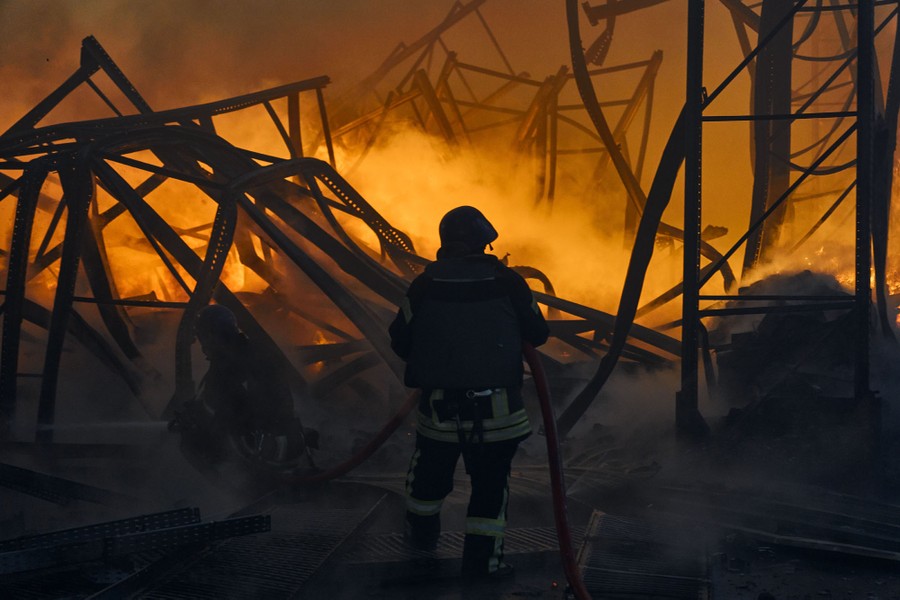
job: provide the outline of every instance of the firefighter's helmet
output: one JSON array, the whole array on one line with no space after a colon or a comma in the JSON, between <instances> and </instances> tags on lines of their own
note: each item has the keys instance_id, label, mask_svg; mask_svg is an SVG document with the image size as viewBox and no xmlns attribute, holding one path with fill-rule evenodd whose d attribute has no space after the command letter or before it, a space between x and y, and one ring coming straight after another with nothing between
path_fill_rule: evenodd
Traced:
<instances>
[{"instance_id":1,"label":"firefighter's helmet","mask_svg":"<svg viewBox=\"0 0 900 600\"><path fill-rule=\"evenodd\" d=\"M473 251L479 251L498 238L498 233L484 215L476 208L469 206L460 206L449 211L442 219L439 225L439 234L442 246L447 246L453 243L460 243L464 244Z\"/></svg>"},{"instance_id":2,"label":"firefighter's helmet","mask_svg":"<svg viewBox=\"0 0 900 600\"><path fill-rule=\"evenodd\" d=\"M226 339L240 332L235 315L226 307L222 305L215 304L204 307L198 314L195 325L195 330L196 334L199 339Z\"/></svg>"}]
</instances>

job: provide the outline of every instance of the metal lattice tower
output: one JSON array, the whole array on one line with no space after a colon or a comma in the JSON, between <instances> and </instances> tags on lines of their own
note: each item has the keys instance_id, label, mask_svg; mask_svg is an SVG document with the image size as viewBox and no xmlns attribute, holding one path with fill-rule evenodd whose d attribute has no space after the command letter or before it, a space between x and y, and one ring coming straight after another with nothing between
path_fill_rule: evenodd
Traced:
<instances>
[{"instance_id":1,"label":"metal lattice tower","mask_svg":"<svg viewBox=\"0 0 900 600\"><path fill-rule=\"evenodd\" d=\"M874 264L869 245L886 243L872 231L872 202L876 196L873 153L876 122L876 65L874 53L874 37L897 13L895 8L876 29L874 1L832 2L827 6L802 0L792 3L763 1L759 17L740 2L722 1L741 18L754 21L760 38L754 50L745 45L745 59L715 90L707 94L703 79L705 0L690 0L688 7L688 59L685 122L684 290L681 389L677 397L677 420L680 431L696 432L705 426L698 410L698 383L700 340L704 330L702 318L817 310L843 310L853 312L853 388L856 401L869 399L869 309L871 293L870 274ZM739 308L719 308L711 304L739 299L747 302L748 296L702 294L702 289L713 273L708 269L701 272L699 246L702 218L703 134L706 124L736 121L751 122L757 135L754 195L750 226L731 249L724 254L725 261L746 244L745 271L754 267L775 247L770 240L776 237L793 194L807 181L829 171L829 158L840 150L852 149L855 180L855 292L852 297L806 296L761 296L749 298L759 305ZM793 42L792 32L795 21L804 16L815 23L825 14L855 17L855 34L845 39L851 44L837 60L836 71L851 70L854 110L848 105L836 111L817 111L810 100L795 108L790 96L785 103L784 90L791 92L791 60L799 45ZM752 114L714 114L707 110L743 69L754 62L759 76L761 65L771 65L772 75L765 85L757 79ZM790 154L790 128L808 119L831 124L834 137L827 139L808 167L798 169L784 154ZM829 91L838 75L828 77L809 97L814 99ZM783 159L763 172L759 161L777 159ZM885 108L890 119L891 103L889 99ZM800 173L787 181L784 174ZM847 197L852 185L838 201Z\"/></svg>"}]
</instances>

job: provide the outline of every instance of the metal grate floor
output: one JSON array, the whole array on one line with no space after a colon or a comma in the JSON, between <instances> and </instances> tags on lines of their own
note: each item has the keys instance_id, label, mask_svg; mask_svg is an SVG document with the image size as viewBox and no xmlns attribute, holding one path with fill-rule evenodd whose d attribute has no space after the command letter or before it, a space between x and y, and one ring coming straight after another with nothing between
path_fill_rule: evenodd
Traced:
<instances>
[{"instance_id":1,"label":"metal grate floor","mask_svg":"<svg viewBox=\"0 0 900 600\"><path fill-rule=\"evenodd\" d=\"M200 558L142 592L137 598L165 600L187 598L216 600L255 598L277 599L294 597L345 540L358 529L374 507L367 510L308 510L299 505L283 505L271 510L272 529L270 533L230 539L204 553Z\"/></svg>"},{"instance_id":2,"label":"metal grate floor","mask_svg":"<svg viewBox=\"0 0 900 600\"><path fill-rule=\"evenodd\" d=\"M435 553L420 551L410 548L399 533L376 534L363 536L342 558L342 562L354 564L366 564L396 562L403 562L420 558L452 559L461 557L465 532L442 532ZM507 530L504 546L504 552L507 556L511 555L544 552L559 552L555 528L513 528ZM584 528L573 528L572 533L575 544L580 544L584 534Z\"/></svg>"}]
</instances>

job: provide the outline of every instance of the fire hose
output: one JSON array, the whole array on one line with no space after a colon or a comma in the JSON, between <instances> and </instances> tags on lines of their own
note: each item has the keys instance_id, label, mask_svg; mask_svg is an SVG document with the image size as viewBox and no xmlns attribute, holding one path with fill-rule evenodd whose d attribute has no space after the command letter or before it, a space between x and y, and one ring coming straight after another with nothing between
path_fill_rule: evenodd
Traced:
<instances>
[{"instance_id":1,"label":"fire hose","mask_svg":"<svg viewBox=\"0 0 900 600\"><path fill-rule=\"evenodd\" d=\"M523 354L531 370L541 408L548 455L555 523L563 568L571 589L578 600L590 600L591 596L587 590L578 570L567 514L565 485L555 418L550 400L550 394L548 382L537 352L532 345L525 342L523 346ZM396 430L418 403L420 392L416 391L409 395L406 401L368 444L346 461L328 470L313 474L291 475L285 478L285 483L298 484L308 484L324 482L342 476L369 458Z\"/></svg>"},{"instance_id":2,"label":"fire hose","mask_svg":"<svg viewBox=\"0 0 900 600\"><path fill-rule=\"evenodd\" d=\"M531 371L541 408L548 455L555 523L563 568L571 589L578 600L590 600L591 596L586 587L578 569L567 514L565 485L555 418L550 400L549 385L539 357L534 347L526 342L523 346L523 353Z\"/></svg>"},{"instance_id":3,"label":"fire hose","mask_svg":"<svg viewBox=\"0 0 900 600\"><path fill-rule=\"evenodd\" d=\"M318 483L334 479L347 473L370 458L397 429L418 403L420 392L417 390L409 395L405 402L394 414L391 418L368 444L344 462L327 470L312 474L290 474L283 478L284 483L300 485Z\"/></svg>"}]
</instances>

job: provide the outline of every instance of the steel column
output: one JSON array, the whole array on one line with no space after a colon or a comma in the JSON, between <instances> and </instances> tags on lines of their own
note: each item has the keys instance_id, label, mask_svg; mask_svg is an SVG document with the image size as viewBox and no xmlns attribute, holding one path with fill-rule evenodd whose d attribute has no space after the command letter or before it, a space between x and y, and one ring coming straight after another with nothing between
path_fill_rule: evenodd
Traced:
<instances>
[{"instance_id":1,"label":"steel column","mask_svg":"<svg viewBox=\"0 0 900 600\"><path fill-rule=\"evenodd\" d=\"M857 67L857 176L856 241L856 273L855 296L856 305L854 391L857 399L864 399L870 395L869 379L869 308L871 301L870 275L871 271L871 200L873 189L872 172L875 111L874 100L874 0L859 0L857 16L857 38L858 42Z\"/></svg>"},{"instance_id":2,"label":"steel column","mask_svg":"<svg viewBox=\"0 0 900 600\"><path fill-rule=\"evenodd\" d=\"M87 225L89 208L94 196L94 183L83 154L79 153L66 158L66 163L59 166L58 171L67 202L66 228L52 313L49 324L37 418L38 430L35 437L36 441L49 443L53 441L56 406L56 394L58 386L58 376L65 338L71 314L83 244L84 231Z\"/></svg>"},{"instance_id":3,"label":"steel column","mask_svg":"<svg viewBox=\"0 0 900 600\"><path fill-rule=\"evenodd\" d=\"M702 80L703 66L703 33L705 0L688 0L688 37L685 118L685 171L683 288L681 362L681 389L676 398L676 423L679 433L691 433L698 412L698 402L699 292L701 204L702 112L704 97Z\"/></svg>"},{"instance_id":4,"label":"steel column","mask_svg":"<svg viewBox=\"0 0 900 600\"><path fill-rule=\"evenodd\" d=\"M26 169L16 208L6 279L6 287L3 305L3 329L0 341L0 437L4 437L12 426L17 402L17 388L20 339L24 308L26 303L26 288L28 265L28 255L33 229L34 218L41 188L48 174L48 166L43 162L37 161Z\"/></svg>"}]
</instances>

